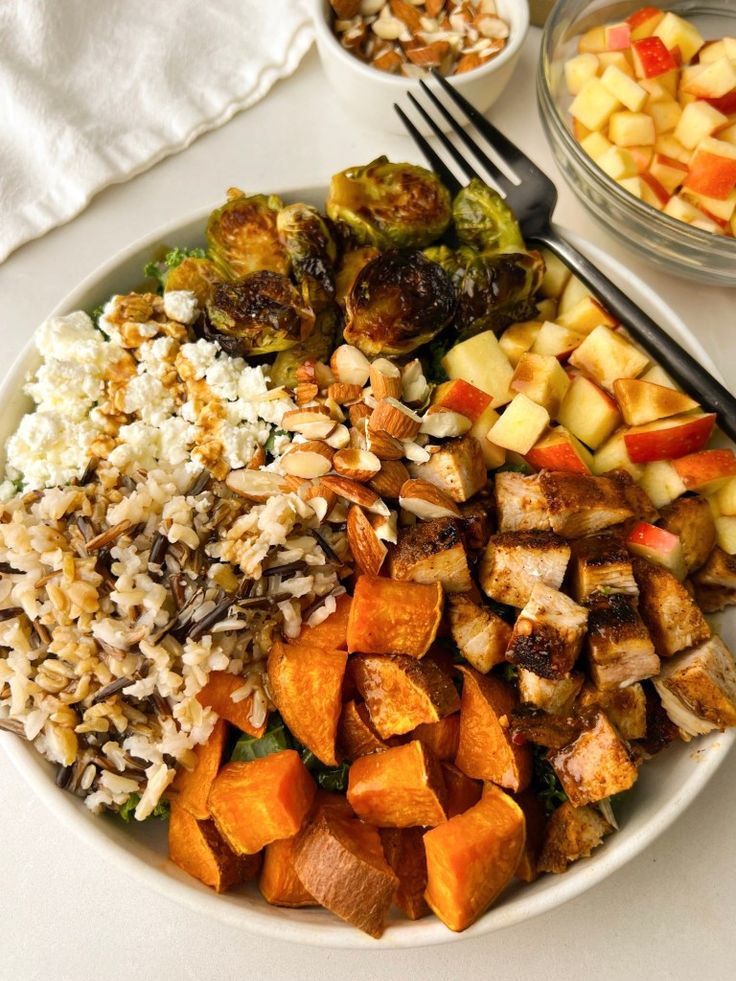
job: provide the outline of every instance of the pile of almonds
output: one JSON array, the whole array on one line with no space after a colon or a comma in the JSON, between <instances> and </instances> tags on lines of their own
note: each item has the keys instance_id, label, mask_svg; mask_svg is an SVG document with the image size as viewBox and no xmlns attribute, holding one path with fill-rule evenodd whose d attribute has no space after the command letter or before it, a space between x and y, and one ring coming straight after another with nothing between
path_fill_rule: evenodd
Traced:
<instances>
[{"instance_id":1,"label":"pile of almonds","mask_svg":"<svg viewBox=\"0 0 736 981\"><path fill-rule=\"evenodd\" d=\"M509 24L498 15L495 0L330 0L335 14L333 25L336 35L345 48L363 61L380 70L409 77L421 77L431 68L436 68L445 76L467 72L486 64L503 49L509 34Z\"/></svg>"}]
</instances>

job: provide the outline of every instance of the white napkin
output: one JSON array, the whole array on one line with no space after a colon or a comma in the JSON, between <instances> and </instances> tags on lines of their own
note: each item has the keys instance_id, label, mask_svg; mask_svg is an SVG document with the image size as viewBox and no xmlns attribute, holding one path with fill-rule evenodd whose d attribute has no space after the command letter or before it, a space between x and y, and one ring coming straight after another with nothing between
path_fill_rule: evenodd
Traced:
<instances>
[{"instance_id":1,"label":"white napkin","mask_svg":"<svg viewBox=\"0 0 736 981\"><path fill-rule=\"evenodd\" d=\"M313 39L305 0L21 0L0 3L0 261L21 244L74 217L100 189L139 173L262 98L276 81L293 73Z\"/></svg>"}]
</instances>

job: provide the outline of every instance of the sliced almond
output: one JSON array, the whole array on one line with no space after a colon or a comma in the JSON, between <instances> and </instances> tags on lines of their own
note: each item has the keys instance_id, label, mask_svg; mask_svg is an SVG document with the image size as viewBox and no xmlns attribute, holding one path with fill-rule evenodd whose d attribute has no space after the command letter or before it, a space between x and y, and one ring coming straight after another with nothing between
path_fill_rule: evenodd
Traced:
<instances>
[{"instance_id":1,"label":"sliced almond","mask_svg":"<svg viewBox=\"0 0 736 981\"><path fill-rule=\"evenodd\" d=\"M457 437L466 433L472 427L472 421L466 416L455 411L432 405L422 419L420 433L437 438Z\"/></svg>"},{"instance_id":2,"label":"sliced almond","mask_svg":"<svg viewBox=\"0 0 736 981\"><path fill-rule=\"evenodd\" d=\"M333 450L326 443L316 440L307 440L306 442L293 445L281 459L280 466L289 475L309 479L320 477L328 473L332 467Z\"/></svg>"},{"instance_id":3,"label":"sliced almond","mask_svg":"<svg viewBox=\"0 0 736 981\"><path fill-rule=\"evenodd\" d=\"M356 384L341 382L336 382L329 386L327 392L328 398L332 399L339 405L347 405L358 401L362 398L363 392L363 386Z\"/></svg>"},{"instance_id":4,"label":"sliced almond","mask_svg":"<svg viewBox=\"0 0 736 981\"><path fill-rule=\"evenodd\" d=\"M348 415L352 426L357 426L360 420L369 418L373 410L363 402L359 402L349 406Z\"/></svg>"},{"instance_id":5,"label":"sliced almond","mask_svg":"<svg viewBox=\"0 0 736 981\"><path fill-rule=\"evenodd\" d=\"M370 427L370 421L369 419L367 430L367 448L382 460L401 460L404 456L404 446L402 442L387 433L383 431L372 431Z\"/></svg>"},{"instance_id":6,"label":"sliced almond","mask_svg":"<svg viewBox=\"0 0 736 981\"><path fill-rule=\"evenodd\" d=\"M419 431L421 424L421 418L412 410L395 398L387 397L379 400L371 416L369 423L370 428L375 431L383 431L398 439L413 439Z\"/></svg>"},{"instance_id":7,"label":"sliced almond","mask_svg":"<svg viewBox=\"0 0 736 981\"><path fill-rule=\"evenodd\" d=\"M324 521L327 515L333 508L337 499L335 494L321 482L315 484L305 485L300 490L300 496L311 506L320 522Z\"/></svg>"},{"instance_id":8,"label":"sliced almond","mask_svg":"<svg viewBox=\"0 0 736 981\"><path fill-rule=\"evenodd\" d=\"M398 499L403 484L410 479L410 475L404 464L397 460L384 460L379 471L370 481L368 485L384 498Z\"/></svg>"},{"instance_id":9,"label":"sliced almond","mask_svg":"<svg viewBox=\"0 0 736 981\"><path fill-rule=\"evenodd\" d=\"M333 457L333 469L339 474L362 483L370 480L381 468L381 462L376 455L366 450L352 447L339 450Z\"/></svg>"},{"instance_id":10,"label":"sliced almond","mask_svg":"<svg viewBox=\"0 0 736 981\"><path fill-rule=\"evenodd\" d=\"M299 382L294 389L294 400L298 406L304 406L313 401L319 393L319 389L315 382Z\"/></svg>"},{"instance_id":11,"label":"sliced almond","mask_svg":"<svg viewBox=\"0 0 736 981\"><path fill-rule=\"evenodd\" d=\"M350 427L349 431L350 437L350 447L359 450L367 450L366 428L364 420L362 423L357 426Z\"/></svg>"},{"instance_id":12,"label":"sliced almond","mask_svg":"<svg viewBox=\"0 0 736 981\"><path fill-rule=\"evenodd\" d=\"M339 345L333 353L330 362L330 366L335 377L339 382L358 385L362 388L367 383L370 372L370 364L367 358L358 348L351 345Z\"/></svg>"},{"instance_id":13,"label":"sliced almond","mask_svg":"<svg viewBox=\"0 0 736 981\"><path fill-rule=\"evenodd\" d=\"M284 476L280 474L268 471L244 469L231 470L225 480L226 486L235 493L255 503L263 503L273 496L287 492L288 488Z\"/></svg>"},{"instance_id":14,"label":"sliced almond","mask_svg":"<svg viewBox=\"0 0 736 981\"><path fill-rule=\"evenodd\" d=\"M325 409L333 420L340 423L344 422L346 418L345 413L337 402L332 398L326 397L323 404Z\"/></svg>"},{"instance_id":15,"label":"sliced almond","mask_svg":"<svg viewBox=\"0 0 736 981\"><path fill-rule=\"evenodd\" d=\"M454 501L437 487L427 481L419 479L410 479L402 486L399 498L399 503L401 508L423 520L431 520L444 517L458 517L462 514Z\"/></svg>"},{"instance_id":16,"label":"sliced almond","mask_svg":"<svg viewBox=\"0 0 736 981\"><path fill-rule=\"evenodd\" d=\"M348 544L356 566L361 573L370 576L377 576L387 555L387 549L374 530L368 518L359 506L353 505L348 511L346 532Z\"/></svg>"},{"instance_id":17,"label":"sliced almond","mask_svg":"<svg viewBox=\"0 0 736 981\"><path fill-rule=\"evenodd\" d=\"M247 465L247 469L252 470L257 470L266 463L266 455L264 447L259 445L256 448L251 459Z\"/></svg>"},{"instance_id":18,"label":"sliced almond","mask_svg":"<svg viewBox=\"0 0 736 981\"><path fill-rule=\"evenodd\" d=\"M282 419L281 428L290 432L296 432L310 440L320 440L332 433L336 425L335 421L325 414L321 407L315 406L309 406L286 412Z\"/></svg>"},{"instance_id":19,"label":"sliced almond","mask_svg":"<svg viewBox=\"0 0 736 981\"><path fill-rule=\"evenodd\" d=\"M413 463L426 463L430 458L431 453L429 449L415 442L409 441L405 441L403 445L404 455L406 459Z\"/></svg>"},{"instance_id":20,"label":"sliced almond","mask_svg":"<svg viewBox=\"0 0 736 981\"><path fill-rule=\"evenodd\" d=\"M326 438L325 442L332 448L336 450L342 449L350 445L350 434L348 429L345 425L337 424L330 435Z\"/></svg>"},{"instance_id":21,"label":"sliced almond","mask_svg":"<svg viewBox=\"0 0 736 981\"><path fill-rule=\"evenodd\" d=\"M398 398L401 394L401 372L399 368L386 358L380 358L372 362L370 369L370 382L373 396L377 399L388 397Z\"/></svg>"},{"instance_id":22,"label":"sliced almond","mask_svg":"<svg viewBox=\"0 0 736 981\"><path fill-rule=\"evenodd\" d=\"M392 544L397 544L398 538L398 517L397 512L391 511L388 517L377 515L373 515L370 520L372 526L378 538L382 541Z\"/></svg>"},{"instance_id":23,"label":"sliced almond","mask_svg":"<svg viewBox=\"0 0 736 981\"><path fill-rule=\"evenodd\" d=\"M404 402L412 405L424 403L429 394L429 386L423 371L422 365L419 359L414 359L405 365L402 371L402 398Z\"/></svg>"},{"instance_id":24,"label":"sliced almond","mask_svg":"<svg viewBox=\"0 0 736 981\"><path fill-rule=\"evenodd\" d=\"M376 492L365 485L342 476L335 476L331 475L323 478L322 482L339 497L358 505L373 513L388 516L389 508Z\"/></svg>"}]
</instances>

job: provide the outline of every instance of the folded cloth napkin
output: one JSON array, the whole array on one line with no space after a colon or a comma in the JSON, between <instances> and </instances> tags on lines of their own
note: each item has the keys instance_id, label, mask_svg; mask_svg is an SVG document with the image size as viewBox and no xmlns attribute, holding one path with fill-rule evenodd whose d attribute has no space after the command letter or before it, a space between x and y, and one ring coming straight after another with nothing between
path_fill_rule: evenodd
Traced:
<instances>
[{"instance_id":1,"label":"folded cloth napkin","mask_svg":"<svg viewBox=\"0 0 736 981\"><path fill-rule=\"evenodd\" d=\"M293 73L311 43L312 35L306 0L184 0L156 3L145 0L56 0L13 0L0 6L0 261L21 244L76 216L100 189L139 173L262 98L276 81Z\"/></svg>"}]
</instances>

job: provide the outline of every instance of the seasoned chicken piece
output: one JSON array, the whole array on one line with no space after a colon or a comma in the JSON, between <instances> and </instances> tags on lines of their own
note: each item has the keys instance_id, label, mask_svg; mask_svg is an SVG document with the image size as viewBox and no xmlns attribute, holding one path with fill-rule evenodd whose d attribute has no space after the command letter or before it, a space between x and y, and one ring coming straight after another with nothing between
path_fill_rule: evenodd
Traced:
<instances>
[{"instance_id":1,"label":"seasoned chicken piece","mask_svg":"<svg viewBox=\"0 0 736 981\"><path fill-rule=\"evenodd\" d=\"M624 739L629 740L645 738L647 727L646 699L643 686L637 682L624 688L612 689L599 689L586 684L581 693L578 704L583 709L596 706L602 709Z\"/></svg>"},{"instance_id":2,"label":"seasoned chicken piece","mask_svg":"<svg viewBox=\"0 0 736 981\"><path fill-rule=\"evenodd\" d=\"M556 750L566 746L576 739L584 727L584 721L577 715L551 715L543 711L522 709L512 713L511 722L511 732L515 740L521 744L528 742L547 748Z\"/></svg>"},{"instance_id":3,"label":"seasoned chicken piece","mask_svg":"<svg viewBox=\"0 0 736 981\"><path fill-rule=\"evenodd\" d=\"M657 652L661 657L669 657L681 650L695 645L710 637L711 630L701 611L687 590L669 570L636 557L632 563L634 573L640 592L640 613L649 631Z\"/></svg>"},{"instance_id":4,"label":"seasoned chicken piece","mask_svg":"<svg viewBox=\"0 0 736 981\"><path fill-rule=\"evenodd\" d=\"M730 555L717 545L710 553L706 561L692 577L696 600L698 604L704 612L715 612L723 609L727 606L736 604L736 555Z\"/></svg>"},{"instance_id":5,"label":"seasoned chicken piece","mask_svg":"<svg viewBox=\"0 0 736 981\"><path fill-rule=\"evenodd\" d=\"M549 530L551 526L545 498L540 485L538 473L528 476L513 472L500 472L495 475L495 487L497 518L499 531L520 531Z\"/></svg>"},{"instance_id":6,"label":"seasoned chicken piece","mask_svg":"<svg viewBox=\"0 0 736 981\"><path fill-rule=\"evenodd\" d=\"M736 725L736 667L733 656L719 636L715 635L692 650L682 652L666 663L654 683L666 712L670 718L686 736L694 736L713 730Z\"/></svg>"},{"instance_id":7,"label":"seasoned chicken piece","mask_svg":"<svg viewBox=\"0 0 736 981\"><path fill-rule=\"evenodd\" d=\"M510 640L512 629L509 624L491 610L478 604L464 594L453 594L449 600L449 617L452 636L462 656L479 671L485 674L494 666L504 661L506 649Z\"/></svg>"},{"instance_id":8,"label":"seasoned chicken piece","mask_svg":"<svg viewBox=\"0 0 736 981\"><path fill-rule=\"evenodd\" d=\"M654 756L680 737L679 728L671 721L664 708L660 698L651 680L643 684L646 702L646 736L637 746L648 756Z\"/></svg>"},{"instance_id":9,"label":"seasoned chicken piece","mask_svg":"<svg viewBox=\"0 0 736 981\"><path fill-rule=\"evenodd\" d=\"M487 492L481 492L473 498L473 500L461 506L462 519L461 519L468 549L472 551L478 551L484 548L494 528L494 519L495 503L491 495Z\"/></svg>"},{"instance_id":10,"label":"seasoned chicken piece","mask_svg":"<svg viewBox=\"0 0 736 981\"><path fill-rule=\"evenodd\" d=\"M592 595L588 602L589 616L586 646L592 680L598 689L614 689L623 687L652 676L658 672L660 664L653 642L638 612L636 598L628 594L599 592Z\"/></svg>"},{"instance_id":11,"label":"seasoned chicken piece","mask_svg":"<svg viewBox=\"0 0 736 981\"><path fill-rule=\"evenodd\" d=\"M520 699L523 705L531 706L553 715L567 715L570 711L575 700L583 685L584 677L583 673L573 673L568 677L557 679L550 679L544 678L524 668L518 668L518 683Z\"/></svg>"},{"instance_id":12,"label":"seasoned chicken piece","mask_svg":"<svg viewBox=\"0 0 736 981\"><path fill-rule=\"evenodd\" d=\"M586 726L577 738L567 746L549 753L548 757L571 803L575 807L599 801L612 795L629 789L637 779L637 770L624 743L603 711L598 710L593 713Z\"/></svg>"},{"instance_id":13,"label":"seasoned chicken piece","mask_svg":"<svg viewBox=\"0 0 736 981\"><path fill-rule=\"evenodd\" d=\"M668 531L680 537L683 556L688 573L702 566L706 561L716 542L716 530L709 504L705 498L698 496L678 498L661 511L660 525Z\"/></svg>"},{"instance_id":14,"label":"seasoned chicken piece","mask_svg":"<svg viewBox=\"0 0 736 981\"><path fill-rule=\"evenodd\" d=\"M597 532L633 517L635 512L630 505L620 484L610 477L586 475L559 471L542 471L539 475L540 486L544 494L552 530L567 538L577 538Z\"/></svg>"},{"instance_id":15,"label":"seasoned chicken piece","mask_svg":"<svg viewBox=\"0 0 736 981\"><path fill-rule=\"evenodd\" d=\"M440 518L429 521L420 521L415 525L400 532L398 543L392 552L390 562L391 578L422 583L440 582L447 593L467 592L473 586L460 521L453 518Z\"/></svg>"},{"instance_id":16,"label":"seasoned chicken piece","mask_svg":"<svg viewBox=\"0 0 736 981\"><path fill-rule=\"evenodd\" d=\"M542 583L536 583L527 604L521 611L514 627L511 641L506 656L509 661L527 669L544 678L557 679L567 676L573 667L581 648L588 617L588 611L560 592Z\"/></svg>"},{"instance_id":17,"label":"seasoned chicken piece","mask_svg":"<svg viewBox=\"0 0 736 981\"><path fill-rule=\"evenodd\" d=\"M609 534L602 534L579 539L572 544L571 583L571 591L575 599L580 603L584 602L596 591L601 591L638 595L638 590L633 574L630 555L626 547L616 536Z\"/></svg>"},{"instance_id":18,"label":"seasoned chicken piece","mask_svg":"<svg viewBox=\"0 0 736 981\"><path fill-rule=\"evenodd\" d=\"M646 492L633 478L626 470L618 469L606 472L603 476L610 478L621 490L627 503L631 509L635 518L652 523L658 521L659 513Z\"/></svg>"},{"instance_id":19,"label":"seasoned chicken piece","mask_svg":"<svg viewBox=\"0 0 736 981\"><path fill-rule=\"evenodd\" d=\"M550 815L545 831L543 844L537 867L540 872L563 873L576 859L589 857L592 851L602 843L604 837L612 833L614 828L595 808L586 806L575 807L567 800Z\"/></svg>"},{"instance_id":20,"label":"seasoned chicken piece","mask_svg":"<svg viewBox=\"0 0 736 981\"><path fill-rule=\"evenodd\" d=\"M562 583L570 556L570 546L565 540L550 532L508 532L491 536L482 557L478 575L480 586L487 595L498 602L521 608L528 600L535 585L540 582L557 589Z\"/></svg>"},{"instance_id":21,"label":"seasoned chicken piece","mask_svg":"<svg viewBox=\"0 0 736 981\"><path fill-rule=\"evenodd\" d=\"M430 458L426 463L409 466L411 476L431 482L455 501L464 502L485 487L488 477L481 446L472 435L446 441Z\"/></svg>"}]
</instances>

